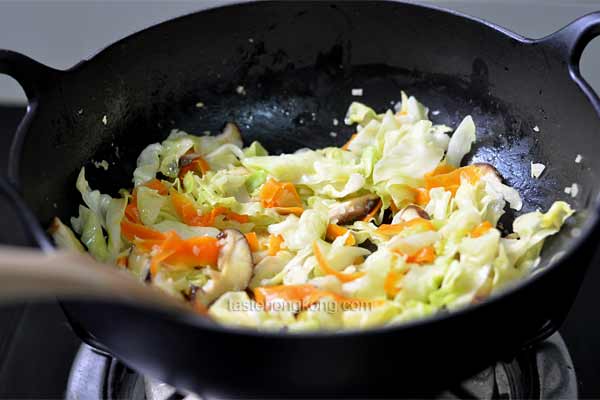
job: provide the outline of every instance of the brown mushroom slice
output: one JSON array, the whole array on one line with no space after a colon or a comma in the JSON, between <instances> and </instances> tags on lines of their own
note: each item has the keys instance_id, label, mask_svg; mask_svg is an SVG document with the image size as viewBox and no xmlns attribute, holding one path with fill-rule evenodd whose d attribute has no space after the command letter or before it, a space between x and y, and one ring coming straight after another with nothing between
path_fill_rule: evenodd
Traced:
<instances>
[{"instance_id":1,"label":"brown mushroom slice","mask_svg":"<svg viewBox=\"0 0 600 400\"><path fill-rule=\"evenodd\" d=\"M380 199L375 195L370 194L348 200L335 205L329 211L329 215L330 223L341 225L350 224L367 216L377 205Z\"/></svg>"},{"instance_id":2,"label":"brown mushroom slice","mask_svg":"<svg viewBox=\"0 0 600 400\"><path fill-rule=\"evenodd\" d=\"M218 235L220 249L216 271L211 271L211 279L200 289L196 295L196 299L206 306L226 292L243 290L247 287L251 277L253 269L253 265L252 254L248 243L244 235L236 230L230 229L226 229Z\"/></svg>"},{"instance_id":3,"label":"brown mushroom slice","mask_svg":"<svg viewBox=\"0 0 600 400\"><path fill-rule=\"evenodd\" d=\"M428 213L422 208L416 205L408 205L397 213L392 220L392 224L397 224L401 222L409 221L416 218L420 218L429 220L431 219Z\"/></svg>"},{"instance_id":4,"label":"brown mushroom slice","mask_svg":"<svg viewBox=\"0 0 600 400\"><path fill-rule=\"evenodd\" d=\"M503 179L502 175L499 172L493 165L486 163L474 163L473 166L476 166L481 173L481 175L491 175L497 178L500 183L502 183Z\"/></svg>"}]
</instances>

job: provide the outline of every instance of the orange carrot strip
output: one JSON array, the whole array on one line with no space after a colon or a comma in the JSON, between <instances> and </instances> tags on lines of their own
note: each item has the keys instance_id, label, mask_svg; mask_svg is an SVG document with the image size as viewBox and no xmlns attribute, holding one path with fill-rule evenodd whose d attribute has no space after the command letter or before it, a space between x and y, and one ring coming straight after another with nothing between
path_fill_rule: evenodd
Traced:
<instances>
[{"instance_id":1,"label":"orange carrot strip","mask_svg":"<svg viewBox=\"0 0 600 400\"><path fill-rule=\"evenodd\" d=\"M128 264L128 257L126 256L121 256L116 259L116 264L121 267L126 268L127 268Z\"/></svg>"},{"instance_id":2,"label":"orange carrot strip","mask_svg":"<svg viewBox=\"0 0 600 400\"><path fill-rule=\"evenodd\" d=\"M252 252L260 251L260 247L257 235L255 232L250 232L245 234L246 239Z\"/></svg>"},{"instance_id":3,"label":"orange carrot strip","mask_svg":"<svg viewBox=\"0 0 600 400\"><path fill-rule=\"evenodd\" d=\"M173 246L174 252L162 261L170 267L178 269L185 269L197 266L210 266L215 267L217 264L219 249L218 243L216 238L206 236L194 237L184 240L177 236L177 241L174 241Z\"/></svg>"},{"instance_id":4,"label":"orange carrot strip","mask_svg":"<svg viewBox=\"0 0 600 400\"><path fill-rule=\"evenodd\" d=\"M445 163L440 163L435 169L425 174L425 177L429 177L439 175L446 174L456 170L456 168L452 166Z\"/></svg>"},{"instance_id":5,"label":"orange carrot strip","mask_svg":"<svg viewBox=\"0 0 600 400\"><path fill-rule=\"evenodd\" d=\"M139 212L137 205L137 188L133 190L133 192L130 201L125 210L125 216L131 221L137 223L141 223ZM167 187L164 183L157 179L152 179L152 180L143 185L150 188L158 191L162 195L166 195L168 191Z\"/></svg>"},{"instance_id":6,"label":"orange carrot strip","mask_svg":"<svg viewBox=\"0 0 600 400\"><path fill-rule=\"evenodd\" d=\"M493 225L488 221L484 221L476 227L470 232L470 236L473 238L477 238L485 234L491 229L493 228Z\"/></svg>"},{"instance_id":7,"label":"orange carrot strip","mask_svg":"<svg viewBox=\"0 0 600 400\"><path fill-rule=\"evenodd\" d=\"M333 275L337 277L341 282L349 282L359 278L365 275L365 272L345 273L336 270L330 266L326 259L323 255L319 247L319 244L315 241L313 244L313 251L318 263L321 270L327 275Z\"/></svg>"},{"instance_id":8,"label":"orange carrot strip","mask_svg":"<svg viewBox=\"0 0 600 400\"><path fill-rule=\"evenodd\" d=\"M236 221L240 223L245 223L249 222L249 216L235 213L236 212L226 211L225 215L227 219Z\"/></svg>"},{"instance_id":9,"label":"orange carrot strip","mask_svg":"<svg viewBox=\"0 0 600 400\"><path fill-rule=\"evenodd\" d=\"M374 218L377 213L378 213L382 206L382 202L381 199L380 199L375 207L371 211L368 215L364 217L362 221L367 222L368 222L373 218Z\"/></svg>"},{"instance_id":10,"label":"orange carrot strip","mask_svg":"<svg viewBox=\"0 0 600 400\"><path fill-rule=\"evenodd\" d=\"M407 259L407 262L411 263L424 264L432 263L436 257L434 248L431 246L427 246L410 255Z\"/></svg>"},{"instance_id":11,"label":"orange carrot strip","mask_svg":"<svg viewBox=\"0 0 600 400\"><path fill-rule=\"evenodd\" d=\"M340 148L343 150L348 150L349 147L352 142L356 137L358 134L356 133L352 135L351 135L350 139Z\"/></svg>"},{"instance_id":12,"label":"orange carrot strip","mask_svg":"<svg viewBox=\"0 0 600 400\"><path fill-rule=\"evenodd\" d=\"M206 226L206 222L202 215L200 215L196 206L192 200L185 195L178 192L174 189L170 189L170 197L173 205L177 214L184 223L191 226Z\"/></svg>"},{"instance_id":13,"label":"orange carrot strip","mask_svg":"<svg viewBox=\"0 0 600 400\"><path fill-rule=\"evenodd\" d=\"M328 224L326 232L326 239L330 241L334 241L337 237L345 235L349 230L336 224ZM357 243L356 242L354 235L350 234L347 238L344 244L347 246L351 246Z\"/></svg>"},{"instance_id":14,"label":"orange carrot strip","mask_svg":"<svg viewBox=\"0 0 600 400\"><path fill-rule=\"evenodd\" d=\"M444 171L448 169L445 167L439 167L424 176L426 189L429 189L437 187L442 187L450 191L455 194L461 182L461 177L463 176L472 184L476 183L482 175L478 166L474 165L471 165L460 168L451 170L450 172L440 173L436 173L437 170Z\"/></svg>"},{"instance_id":15,"label":"orange carrot strip","mask_svg":"<svg viewBox=\"0 0 600 400\"><path fill-rule=\"evenodd\" d=\"M404 274L400 274L392 270L390 270L387 275L384 282L384 289L387 295L391 297L395 297L400 290L397 285L400 279L403 278Z\"/></svg>"},{"instance_id":16,"label":"orange carrot strip","mask_svg":"<svg viewBox=\"0 0 600 400\"><path fill-rule=\"evenodd\" d=\"M178 176L182 180L189 171L199 173L203 175L211 169L208 164L201 156L197 156L184 166L180 168Z\"/></svg>"},{"instance_id":17,"label":"orange carrot strip","mask_svg":"<svg viewBox=\"0 0 600 400\"><path fill-rule=\"evenodd\" d=\"M122 234L128 241L132 242L135 238L142 239L156 239L161 240L165 238L164 234L160 232L147 227L141 224L139 224L123 219L121 222L121 230Z\"/></svg>"},{"instance_id":18,"label":"orange carrot strip","mask_svg":"<svg viewBox=\"0 0 600 400\"><path fill-rule=\"evenodd\" d=\"M134 243L137 249L143 252L149 253L150 252L155 248L157 248L161 246L164 240L165 239L136 239L135 238Z\"/></svg>"},{"instance_id":19,"label":"orange carrot strip","mask_svg":"<svg viewBox=\"0 0 600 400\"><path fill-rule=\"evenodd\" d=\"M135 223L141 223L141 220L139 215L139 211L137 207L137 189L134 189L130 200L128 205L126 206L125 213L125 217L131 221Z\"/></svg>"},{"instance_id":20,"label":"orange carrot strip","mask_svg":"<svg viewBox=\"0 0 600 400\"><path fill-rule=\"evenodd\" d=\"M429 190L428 190L424 188L418 188L416 189L415 202L417 205L424 206L428 204L430 200Z\"/></svg>"},{"instance_id":21,"label":"orange carrot strip","mask_svg":"<svg viewBox=\"0 0 600 400\"><path fill-rule=\"evenodd\" d=\"M283 241L283 237L280 235L270 235L269 239L268 248L268 255L271 256L275 256L280 250L281 244Z\"/></svg>"},{"instance_id":22,"label":"orange carrot strip","mask_svg":"<svg viewBox=\"0 0 600 400\"><path fill-rule=\"evenodd\" d=\"M194 237L184 240L174 232L167 232L163 241L158 244L157 241L141 241L136 243L139 249L146 249L150 248L152 252L151 263L151 272L154 276L158 271L159 264L163 264L166 267L172 269L187 269L199 266L216 266L217 264L219 249L217 239L212 237Z\"/></svg>"},{"instance_id":23,"label":"orange carrot strip","mask_svg":"<svg viewBox=\"0 0 600 400\"><path fill-rule=\"evenodd\" d=\"M143 185L151 189L158 191L159 194L163 195L167 195L168 193L168 189L166 185L161 181L157 179L153 179Z\"/></svg>"},{"instance_id":24,"label":"orange carrot strip","mask_svg":"<svg viewBox=\"0 0 600 400\"><path fill-rule=\"evenodd\" d=\"M436 255L435 250L432 246L428 246L420 249L408 255L398 249L392 250L396 253L403 256L406 256L406 262L410 263L423 264L432 263L435 259Z\"/></svg>"},{"instance_id":25,"label":"orange carrot strip","mask_svg":"<svg viewBox=\"0 0 600 400\"><path fill-rule=\"evenodd\" d=\"M422 228L423 230L427 230L431 231L435 229L431 221L418 217L416 217L408 221L401 222L397 224L382 224L377 228L377 232L389 236L398 234L407 228L418 227Z\"/></svg>"},{"instance_id":26,"label":"orange carrot strip","mask_svg":"<svg viewBox=\"0 0 600 400\"><path fill-rule=\"evenodd\" d=\"M302 207L302 202L293 184L289 182L279 182L271 178L263 186L260 192L259 196L262 206L267 208L278 207Z\"/></svg>"},{"instance_id":27,"label":"orange carrot strip","mask_svg":"<svg viewBox=\"0 0 600 400\"><path fill-rule=\"evenodd\" d=\"M165 238L155 253L151 258L150 266L150 270L151 276L155 276L158 272L158 269L161 262L168 257L173 254L176 250L173 248L177 240L177 235L173 232L168 232L165 234Z\"/></svg>"}]
</instances>

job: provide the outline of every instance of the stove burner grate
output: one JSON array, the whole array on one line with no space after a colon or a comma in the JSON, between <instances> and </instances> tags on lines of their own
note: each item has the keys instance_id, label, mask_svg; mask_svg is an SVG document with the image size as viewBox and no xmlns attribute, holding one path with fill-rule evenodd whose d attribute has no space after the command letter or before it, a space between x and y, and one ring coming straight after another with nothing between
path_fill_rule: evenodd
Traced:
<instances>
[{"instance_id":1,"label":"stove burner grate","mask_svg":"<svg viewBox=\"0 0 600 400\"><path fill-rule=\"evenodd\" d=\"M573 399L577 398L577 383L572 362L565 344L560 335L556 334L536 347L523 352L510 362L500 362L436 396L441 399ZM96 352L86 345L82 345L74 361L69 380L66 396L66 400L99 400L103 399L136 400L199 400L203 397L177 390L166 384L144 377L128 368L115 359Z\"/></svg>"}]
</instances>

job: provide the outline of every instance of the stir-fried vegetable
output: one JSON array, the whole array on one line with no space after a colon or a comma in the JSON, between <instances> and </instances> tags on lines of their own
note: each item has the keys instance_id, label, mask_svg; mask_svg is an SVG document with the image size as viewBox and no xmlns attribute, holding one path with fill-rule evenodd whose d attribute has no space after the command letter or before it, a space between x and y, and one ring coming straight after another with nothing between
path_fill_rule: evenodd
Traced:
<instances>
[{"instance_id":1,"label":"stir-fried vegetable","mask_svg":"<svg viewBox=\"0 0 600 400\"><path fill-rule=\"evenodd\" d=\"M82 168L76 186L83 198L78 217L71 220L72 231L56 217L50 229L57 245L89 253L98 260L112 263L190 303L194 309L222 322L260 328L292 330L357 328L397 323L482 301L530 273L537 265L545 238L558 232L573 210L565 203L557 200L546 213L536 212L520 215L513 223L514 232L504 237L496 226L507 205L518 211L523 203L517 191L506 185L497 170L489 164L460 165L476 139L475 121L467 115L451 136L452 128L430 122L427 109L414 98L403 95L400 109L379 114L362 103L351 103L346 120L357 127L345 145L272 156L257 141L244 148L239 128L230 122L218 136L196 136L175 130L164 142L150 145L140 154L133 176L133 187L115 198L90 188Z\"/></svg>"}]
</instances>

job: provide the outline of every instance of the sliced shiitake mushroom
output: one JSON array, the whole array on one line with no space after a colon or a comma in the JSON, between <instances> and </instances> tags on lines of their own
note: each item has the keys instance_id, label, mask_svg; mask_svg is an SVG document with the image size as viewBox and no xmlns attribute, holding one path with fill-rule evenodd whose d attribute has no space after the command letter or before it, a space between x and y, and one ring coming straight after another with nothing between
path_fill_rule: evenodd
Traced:
<instances>
[{"instance_id":1,"label":"sliced shiitake mushroom","mask_svg":"<svg viewBox=\"0 0 600 400\"><path fill-rule=\"evenodd\" d=\"M211 278L196 294L196 301L199 301L206 306L226 292L243 290L247 287L251 277L253 269L253 263L252 254L248 243L244 235L238 231L233 229L225 229L218 236L220 248L217 265L217 271L211 271Z\"/></svg>"},{"instance_id":2,"label":"sliced shiitake mushroom","mask_svg":"<svg viewBox=\"0 0 600 400\"><path fill-rule=\"evenodd\" d=\"M473 166L475 166L481 171L482 175L491 175L497 178L500 183L504 180L502 176L499 172L493 165L486 163L474 163Z\"/></svg>"},{"instance_id":3,"label":"sliced shiitake mushroom","mask_svg":"<svg viewBox=\"0 0 600 400\"><path fill-rule=\"evenodd\" d=\"M357 220L361 219L368 215L377 205L379 201L379 197L375 195L370 194L358 197L340 203L332 207L329 212L329 218L331 223L342 225L350 224Z\"/></svg>"},{"instance_id":4,"label":"sliced shiitake mushroom","mask_svg":"<svg viewBox=\"0 0 600 400\"><path fill-rule=\"evenodd\" d=\"M422 208L416 205L408 205L397 213L393 218L392 223L395 224L402 222L409 221L413 219L418 218L427 219L427 220L431 219L428 213Z\"/></svg>"}]
</instances>

